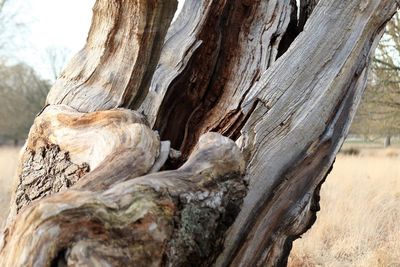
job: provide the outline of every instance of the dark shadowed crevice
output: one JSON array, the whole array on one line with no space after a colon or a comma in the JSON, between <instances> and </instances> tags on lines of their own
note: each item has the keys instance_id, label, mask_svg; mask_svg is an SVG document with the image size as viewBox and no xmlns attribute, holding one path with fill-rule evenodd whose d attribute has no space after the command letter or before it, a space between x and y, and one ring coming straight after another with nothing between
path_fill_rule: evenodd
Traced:
<instances>
[{"instance_id":1,"label":"dark shadowed crevice","mask_svg":"<svg viewBox=\"0 0 400 267\"><path fill-rule=\"evenodd\" d=\"M67 249L61 249L58 253L57 255L52 261L50 265L52 267L66 267L68 266L66 258L67 256Z\"/></svg>"},{"instance_id":2,"label":"dark shadowed crevice","mask_svg":"<svg viewBox=\"0 0 400 267\"><path fill-rule=\"evenodd\" d=\"M234 73L232 71L237 55L241 56L240 46L241 44L239 38L241 31L251 31L248 27L242 25L248 18L249 14L252 14L257 6L257 4L249 5L244 5L238 1L234 4L228 5L220 25L220 48L214 70L213 70L202 97L198 99L196 108L193 111L193 113L185 123L185 135L179 147L185 159L189 156L198 139L204 132L204 127L206 116L211 116L210 111L218 105L226 90L231 89L226 87L226 83ZM228 115L226 118L219 118L222 120L238 120L242 115L231 111L232 118ZM229 137L230 135L223 130L215 130L207 129L212 131L217 132Z\"/></svg>"},{"instance_id":3,"label":"dark shadowed crevice","mask_svg":"<svg viewBox=\"0 0 400 267\"><path fill-rule=\"evenodd\" d=\"M207 14L206 23L201 31L198 35L198 39L203 43L192 56L184 71L176 78L168 90L161 105L159 113L154 128L159 131L162 140L170 140L173 148L179 149L182 142L185 136L185 126L188 120L200 112L198 108L198 103L203 97L212 73L215 68L216 62L220 49L221 30L223 18L227 8L225 4L221 4L214 1L210 10Z\"/></svg>"},{"instance_id":4,"label":"dark shadowed crevice","mask_svg":"<svg viewBox=\"0 0 400 267\"><path fill-rule=\"evenodd\" d=\"M298 28L300 32L303 31L305 25L307 21L308 20L317 4L318 4L319 0L300 0L299 13L299 17Z\"/></svg>"},{"instance_id":5,"label":"dark shadowed crevice","mask_svg":"<svg viewBox=\"0 0 400 267\"><path fill-rule=\"evenodd\" d=\"M212 2L213 7L207 16L205 25L197 37L203 43L191 57L189 63L169 87L159 110L154 128L159 131L162 140L170 140L173 148L178 149L182 152L182 162L189 156L201 134L210 131L218 132L235 140L239 138L241 129L246 122L250 114L242 112L241 105L252 87L260 79L261 75L277 58L285 53L298 34L297 24L297 8L295 0L282 1L274 4L261 1L247 1L238 0L225 2L224 4ZM237 103L230 104L230 99L236 99ZM279 15L283 9L283 15Z\"/></svg>"},{"instance_id":6,"label":"dark shadowed crevice","mask_svg":"<svg viewBox=\"0 0 400 267\"><path fill-rule=\"evenodd\" d=\"M292 0L291 2L291 6L292 8L290 22L287 30L283 36L281 41L279 44L277 58L281 57L289 48L290 46L301 31L299 28L298 24L299 24L297 16L298 6L297 8L296 0Z\"/></svg>"}]
</instances>

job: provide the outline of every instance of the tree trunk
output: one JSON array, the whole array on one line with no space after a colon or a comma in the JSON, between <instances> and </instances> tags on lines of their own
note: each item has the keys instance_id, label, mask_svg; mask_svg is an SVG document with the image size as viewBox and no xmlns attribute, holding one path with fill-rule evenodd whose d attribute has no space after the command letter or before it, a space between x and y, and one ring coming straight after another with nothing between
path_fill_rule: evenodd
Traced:
<instances>
[{"instance_id":1,"label":"tree trunk","mask_svg":"<svg viewBox=\"0 0 400 267\"><path fill-rule=\"evenodd\" d=\"M319 206L319 190L345 137L365 87L368 63L387 22L395 12L399 2L391 0L302 0L298 9L295 0L269 1L186 0L182 12L169 28L177 4L176 0L96 0L91 30L85 48L75 56L51 90L44 110L37 116L22 154L10 213L4 233L0 256L0 266L276 266L285 264L293 242L314 223Z\"/></svg>"},{"instance_id":2,"label":"tree trunk","mask_svg":"<svg viewBox=\"0 0 400 267\"><path fill-rule=\"evenodd\" d=\"M390 147L391 145L391 136L389 135L387 135L384 140L384 148Z\"/></svg>"}]
</instances>

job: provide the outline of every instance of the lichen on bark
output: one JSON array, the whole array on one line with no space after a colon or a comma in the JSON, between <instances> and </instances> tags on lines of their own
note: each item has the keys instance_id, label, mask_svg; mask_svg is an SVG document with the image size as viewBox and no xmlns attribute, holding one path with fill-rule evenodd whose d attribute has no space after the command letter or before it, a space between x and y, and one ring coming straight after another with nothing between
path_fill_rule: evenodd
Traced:
<instances>
[{"instance_id":1,"label":"lichen on bark","mask_svg":"<svg viewBox=\"0 0 400 267\"><path fill-rule=\"evenodd\" d=\"M225 232L233 222L239 211L244 197L247 191L247 187L239 174L229 177L226 181L214 185L214 190L204 190L191 193L184 193L179 196L179 204L180 208L176 220L177 227L174 235L169 243L168 262L168 266L209 266L215 259L216 255L222 250L223 238Z\"/></svg>"}]
</instances>

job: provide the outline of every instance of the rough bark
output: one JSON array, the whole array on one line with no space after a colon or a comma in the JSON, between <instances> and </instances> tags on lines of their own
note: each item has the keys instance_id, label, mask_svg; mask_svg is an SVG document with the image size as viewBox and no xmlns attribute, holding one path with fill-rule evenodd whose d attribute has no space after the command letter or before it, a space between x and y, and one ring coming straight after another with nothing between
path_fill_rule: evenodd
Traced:
<instances>
[{"instance_id":1,"label":"rough bark","mask_svg":"<svg viewBox=\"0 0 400 267\"><path fill-rule=\"evenodd\" d=\"M233 222L246 191L246 187L241 178L245 169L245 163L239 149L234 142L216 133L208 133L200 139L197 149L183 166L176 171L159 172L134 179L135 174L128 173L118 176L124 181L107 190L90 190L85 186L73 186L71 189L34 203L18 215L13 226L6 231L5 245L0 255L1 266L49 266L53 264L66 264L70 266L124 266L128 265L143 266L158 266L162 264L173 266L187 266L193 260L204 265L211 263L216 251L221 250L222 238L225 230ZM127 160L123 154L123 160ZM110 167L108 162L104 164Z\"/></svg>"},{"instance_id":2,"label":"rough bark","mask_svg":"<svg viewBox=\"0 0 400 267\"><path fill-rule=\"evenodd\" d=\"M287 37L286 33L296 30L296 14L295 1L290 0L278 1L210 1L187 0L181 15L170 31L164 46L159 64L157 68L147 97L141 107L155 129L159 130L162 137L168 140L187 157L201 134L208 131L217 131L231 138L237 138L240 134L240 130L246 119L239 106L252 87L259 79L261 75L276 59L278 55L283 53L294 38ZM283 38L286 43L282 44ZM192 16L187 15L192 12Z\"/></svg>"},{"instance_id":3,"label":"rough bark","mask_svg":"<svg viewBox=\"0 0 400 267\"><path fill-rule=\"evenodd\" d=\"M112 1L97 0L87 45L72 61L50 92L47 106L36 119L21 157L11 212L4 234L0 257L0 266L126 266L272 266L285 265L292 242L313 224L318 206L320 188L346 135L365 86L368 62L386 24L400 3L389 0L300 1L300 8L294 0L276 1L246 1L187 0L182 12L172 26L168 29L177 1L118 0Z\"/></svg>"},{"instance_id":4,"label":"rough bark","mask_svg":"<svg viewBox=\"0 0 400 267\"><path fill-rule=\"evenodd\" d=\"M345 137L366 82L366 65L381 35L385 23L394 13L396 4L391 1L321 1L314 11L304 30L281 59L267 71L245 101L243 107L256 105L243 129L242 140L250 158L247 178L250 182L250 189L241 211L228 237L225 253L220 258L226 265L229 261L242 266L282 263L288 254L287 245L294 237L302 233L314 221L312 205L314 192L328 171ZM303 221L305 216L312 217Z\"/></svg>"}]
</instances>

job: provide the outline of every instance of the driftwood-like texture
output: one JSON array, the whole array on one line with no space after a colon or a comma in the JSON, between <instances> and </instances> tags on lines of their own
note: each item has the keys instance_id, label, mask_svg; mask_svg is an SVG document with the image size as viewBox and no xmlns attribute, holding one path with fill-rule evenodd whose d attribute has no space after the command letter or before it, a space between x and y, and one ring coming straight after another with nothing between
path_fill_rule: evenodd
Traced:
<instances>
[{"instance_id":1,"label":"driftwood-like texture","mask_svg":"<svg viewBox=\"0 0 400 267\"><path fill-rule=\"evenodd\" d=\"M278 1L208 1L186 0L181 14L168 34L160 61L151 85L149 93L141 108L149 119L152 126L159 130L162 137L171 141L173 147L180 148L186 158L189 154L200 134L209 131L217 131L235 139L240 133L240 129L246 118L238 108L250 89L263 73L290 44L294 37L287 36L296 30L296 16L295 1L290 0Z\"/></svg>"},{"instance_id":2,"label":"driftwood-like texture","mask_svg":"<svg viewBox=\"0 0 400 267\"><path fill-rule=\"evenodd\" d=\"M250 182L250 191L246 198L241 212L228 238L225 254L220 258L223 263L233 263L243 266L284 263L290 250L291 241L310 227L315 219L315 212L318 205L318 188L333 163L335 156L343 142L366 84L366 70L367 64L381 36L385 23L396 12L396 4L392 1L321 1L314 11L305 28L289 50L264 74L243 103L243 113L252 112L242 130L241 140L245 151L250 159L248 167L247 178Z\"/></svg>"},{"instance_id":3,"label":"driftwood-like texture","mask_svg":"<svg viewBox=\"0 0 400 267\"><path fill-rule=\"evenodd\" d=\"M101 173L108 176L106 180L96 182L96 188L104 187L117 181L123 181L119 176L126 171L136 176L140 176L149 172L152 168L160 154L161 143L157 134L150 129L141 115L133 111L124 109L115 109L106 111L87 113L80 113L67 106L56 106L48 106L36 119L30 132L28 141L22 155L19 173L18 187L12 199L11 212L13 216L20 209L28 204L33 200L41 198L55 192L71 187L86 173L91 170L91 175L78 183L89 186L96 173ZM104 165L105 162L109 163L105 169Z\"/></svg>"},{"instance_id":4,"label":"driftwood-like texture","mask_svg":"<svg viewBox=\"0 0 400 267\"><path fill-rule=\"evenodd\" d=\"M1 266L224 266L280 266L285 264L293 241L313 225L318 210L319 190L347 133L365 86L368 63L387 22L398 8L399 2L391 0L303 0L298 7L295 0L274 1L246 0L219 1L215 0L186 0L182 11L175 22L169 27L177 1L139 0L97 0L87 46L71 62L50 92L47 106L35 121L22 155L11 210L0 253Z\"/></svg>"},{"instance_id":5,"label":"driftwood-like texture","mask_svg":"<svg viewBox=\"0 0 400 267\"><path fill-rule=\"evenodd\" d=\"M148 85L158 61L163 40L177 5L177 0L100 0L95 3L92 24L85 48L75 56L52 88L47 99L48 104L65 104L81 112L89 112L127 106L138 99L142 99L146 93Z\"/></svg>"},{"instance_id":6,"label":"driftwood-like texture","mask_svg":"<svg viewBox=\"0 0 400 267\"><path fill-rule=\"evenodd\" d=\"M0 266L7 266L66 266L144 266L158 266L164 264L172 266L190 266L192 260L204 266L213 261L217 251L221 251L223 235L239 211L242 200L247 190L242 179L245 169L245 163L239 149L234 142L216 133L209 133L201 137L196 150L186 164L177 170L156 173L118 184L111 189L100 192L74 188L34 203L30 208L23 211L17 216L15 224L6 232L5 245L0 254ZM135 177L129 173L126 179Z\"/></svg>"}]
</instances>

